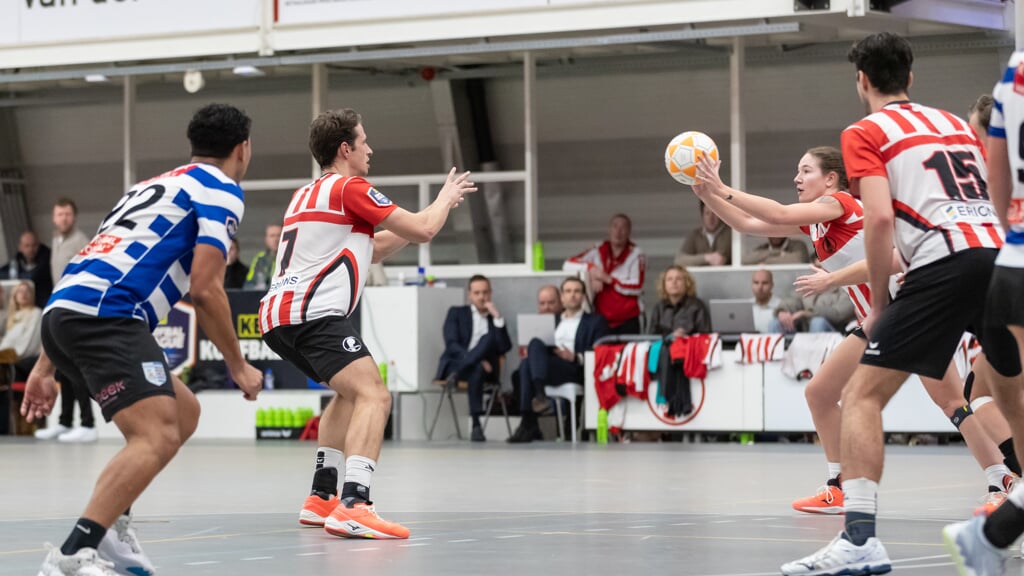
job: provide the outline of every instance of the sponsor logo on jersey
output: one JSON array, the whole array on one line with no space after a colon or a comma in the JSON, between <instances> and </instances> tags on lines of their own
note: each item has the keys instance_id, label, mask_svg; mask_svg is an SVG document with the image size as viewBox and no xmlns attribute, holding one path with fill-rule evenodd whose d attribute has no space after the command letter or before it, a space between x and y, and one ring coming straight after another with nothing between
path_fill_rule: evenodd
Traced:
<instances>
[{"instance_id":1,"label":"sponsor logo on jersey","mask_svg":"<svg viewBox=\"0 0 1024 576\"><path fill-rule=\"evenodd\" d=\"M160 362L143 362L142 367L144 376L147 381L157 386L161 386L167 382L167 374L162 363Z\"/></svg>"},{"instance_id":2,"label":"sponsor logo on jersey","mask_svg":"<svg viewBox=\"0 0 1024 576\"><path fill-rule=\"evenodd\" d=\"M282 288L298 284L300 278L296 275L292 275L285 277L279 277L272 282L269 289L269 292L274 292Z\"/></svg>"},{"instance_id":3,"label":"sponsor logo on jersey","mask_svg":"<svg viewBox=\"0 0 1024 576\"><path fill-rule=\"evenodd\" d=\"M942 211L950 222L994 222L997 216L994 209L991 205L986 203L976 204L969 204L958 202L947 204L942 207Z\"/></svg>"},{"instance_id":4,"label":"sponsor logo on jersey","mask_svg":"<svg viewBox=\"0 0 1024 576\"><path fill-rule=\"evenodd\" d=\"M1015 198L1010 201L1007 215L1007 219L1010 224L1019 224L1024 222L1024 198Z\"/></svg>"},{"instance_id":5,"label":"sponsor logo on jersey","mask_svg":"<svg viewBox=\"0 0 1024 576\"><path fill-rule=\"evenodd\" d=\"M374 188L370 187L367 193L370 198L379 206L383 207L392 205L392 201L386 196Z\"/></svg>"},{"instance_id":6,"label":"sponsor logo on jersey","mask_svg":"<svg viewBox=\"0 0 1024 576\"><path fill-rule=\"evenodd\" d=\"M1024 62L1021 62L1017 67L1014 74L1013 85L1013 89L1015 93L1019 94L1024 95Z\"/></svg>"},{"instance_id":7,"label":"sponsor logo on jersey","mask_svg":"<svg viewBox=\"0 0 1024 576\"><path fill-rule=\"evenodd\" d=\"M352 336L348 336L343 340L342 345L343 349L349 352L353 353L357 352L361 350L362 346L358 339Z\"/></svg>"},{"instance_id":8,"label":"sponsor logo on jersey","mask_svg":"<svg viewBox=\"0 0 1024 576\"><path fill-rule=\"evenodd\" d=\"M114 400L120 392L125 391L125 385L123 381L118 381L105 387L93 396L94 398L101 407L105 406L108 402Z\"/></svg>"},{"instance_id":9,"label":"sponsor logo on jersey","mask_svg":"<svg viewBox=\"0 0 1024 576\"><path fill-rule=\"evenodd\" d=\"M225 223L225 226L229 236L229 238L235 238L238 228L239 223L237 219L233 216L228 216Z\"/></svg>"},{"instance_id":10,"label":"sponsor logo on jersey","mask_svg":"<svg viewBox=\"0 0 1024 576\"><path fill-rule=\"evenodd\" d=\"M259 314L238 314L236 320L236 325L238 338L243 339L257 339L261 338L261 334L259 324Z\"/></svg>"},{"instance_id":11,"label":"sponsor logo on jersey","mask_svg":"<svg viewBox=\"0 0 1024 576\"><path fill-rule=\"evenodd\" d=\"M93 239L88 245L79 252L79 256L89 256L97 254L105 254L112 251L122 239L121 237L108 234L100 234Z\"/></svg>"}]
</instances>

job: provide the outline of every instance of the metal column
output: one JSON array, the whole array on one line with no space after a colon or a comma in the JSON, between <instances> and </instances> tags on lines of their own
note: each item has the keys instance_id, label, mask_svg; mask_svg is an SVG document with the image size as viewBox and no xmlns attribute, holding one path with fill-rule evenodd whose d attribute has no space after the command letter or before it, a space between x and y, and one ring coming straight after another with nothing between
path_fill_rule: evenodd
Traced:
<instances>
[{"instance_id":1,"label":"metal column","mask_svg":"<svg viewBox=\"0 0 1024 576\"><path fill-rule=\"evenodd\" d=\"M124 79L123 92L123 191L129 190L136 182L136 160L133 150L133 141L136 100L136 80L134 76L127 76Z\"/></svg>"},{"instance_id":2,"label":"metal column","mask_svg":"<svg viewBox=\"0 0 1024 576\"><path fill-rule=\"evenodd\" d=\"M524 167L526 174L524 185L525 196L524 209L524 261L527 266L531 266L532 260L533 244L537 241L538 233L538 219L537 214L538 198L536 115L534 100L534 94L536 79L536 70L534 54L526 51L523 57L524 115L524 146L525 150Z\"/></svg>"},{"instance_id":3,"label":"metal column","mask_svg":"<svg viewBox=\"0 0 1024 576\"><path fill-rule=\"evenodd\" d=\"M326 105L328 97L328 81L329 81L326 64L312 64L311 109L311 118L315 118L322 112L326 110ZM319 178L321 174L321 170L316 160L312 158L311 163L311 175L314 180Z\"/></svg>"},{"instance_id":4,"label":"metal column","mask_svg":"<svg viewBox=\"0 0 1024 576\"><path fill-rule=\"evenodd\" d=\"M744 190L746 170L745 161L746 140L745 135L745 125L742 104L742 78L745 67L745 48L744 37L735 37L733 43L730 60L730 186L739 190ZM733 266L740 266L742 258L742 235L738 230L733 229L731 262Z\"/></svg>"}]
</instances>

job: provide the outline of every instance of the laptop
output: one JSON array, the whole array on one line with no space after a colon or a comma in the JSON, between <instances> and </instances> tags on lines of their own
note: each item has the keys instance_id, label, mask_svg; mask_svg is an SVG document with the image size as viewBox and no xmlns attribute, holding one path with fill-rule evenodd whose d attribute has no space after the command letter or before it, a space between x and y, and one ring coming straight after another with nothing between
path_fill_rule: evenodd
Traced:
<instances>
[{"instance_id":1,"label":"laptop","mask_svg":"<svg viewBox=\"0 0 1024 576\"><path fill-rule=\"evenodd\" d=\"M519 346L528 346L530 341L534 338L538 338L548 346L555 346L555 316L552 314L518 314L517 319L517 341Z\"/></svg>"},{"instance_id":2,"label":"laptop","mask_svg":"<svg viewBox=\"0 0 1024 576\"><path fill-rule=\"evenodd\" d=\"M709 305L712 327L713 331L723 334L735 334L756 332L754 321L752 299L710 299Z\"/></svg>"}]
</instances>

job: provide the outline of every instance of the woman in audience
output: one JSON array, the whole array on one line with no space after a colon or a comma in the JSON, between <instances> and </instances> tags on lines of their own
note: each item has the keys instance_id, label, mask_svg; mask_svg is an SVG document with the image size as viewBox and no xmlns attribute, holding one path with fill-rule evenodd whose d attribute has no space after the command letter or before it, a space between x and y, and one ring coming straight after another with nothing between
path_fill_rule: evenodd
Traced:
<instances>
[{"instance_id":1,"label":"woman in audience","mask_svg":"<svg viewBox=\"0 0 1024 576\"><path fill-rule=\"evenodd\" d=\"M810 236L823 269L832 272L864 258L863 208L860 202L847 192L848 183L840 150L832 147L816 147L808 150L800 160L794 182L799 202L787 205L728 187L717 174L720 163L703 156L698 163L698 181L693 187L695 194L733 228L745 233L762 236L788 236L802 233ZM859 327L834 349L823 364L817 369L805 389L805 396L827 460L828 480L816 495L794 501L793 508L800 511L825 514L842 514L844 500L839 476L841 415L839 403L844 387L856 368L866 348L866 337ZM990 488L1005 497L1003 477L1010 475L998 447L987 435L979 417L969 418L958 412L963 403L963 385L953 362L942 380L921 377L921 381L931 398L956 425L979 464L985 471ZM870 290L866 281L846 288L857 311L858 320L862 322L869 312Z\"/></svg>"},{"instance_id":2,"label":"woman in audience","mask_svg":"<svg viewBox=\"0 0 1024 576\"><path fill-rule=\"evenodd\" d=\"M15 378L20 381L24 381L39 354L41 346L40 330L41 326L41 310L35 306L33 284L28 281L22 281L11 292L7 307L6 331L0 342L0 350L13 349L18 359L15 365Z\"/></svg>"},{"instance_id":3,"label":"woman in audience","mask_svg":"<svg viewBox=\"0 0 1024 576\"><path fill-rule=\"evenodd\" d=\"M665 336L670 335L678 338L686 335L710 332L710 319L705 303L696 297L696 283L691 274L682 266L672 265L660 274L657 286L659 300L651 310L647 327L647 333Z\"/></svg>"}]
</instances>

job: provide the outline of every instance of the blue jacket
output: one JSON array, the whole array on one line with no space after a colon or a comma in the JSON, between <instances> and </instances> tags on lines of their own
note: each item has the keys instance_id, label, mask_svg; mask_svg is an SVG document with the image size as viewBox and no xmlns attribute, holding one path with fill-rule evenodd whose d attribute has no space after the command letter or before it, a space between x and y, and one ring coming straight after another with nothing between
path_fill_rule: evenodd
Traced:
<instances>
[{"instance_id":1,"label":"blue jacket","mask_svg":"<svg viewBox=\"0 0 1024 576\"><path fill-rule=\"evenodd\" d=\"M471 351L468 347L473 333L473 318L470 305L450 307L443 328L445 349L441 357L436 378L443 379L454 370L486 360L496 367L500 357L513 347L506 327L496 328L488 316L489 331Z\"/></svg>"}]
</instances>

